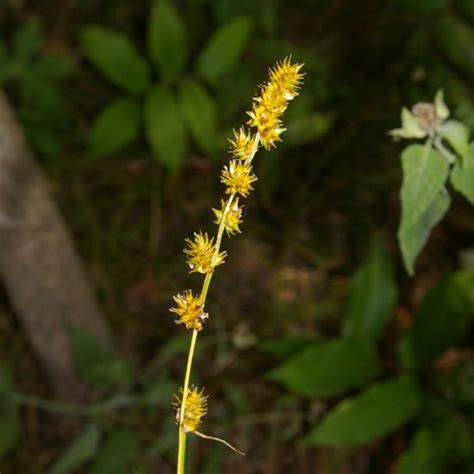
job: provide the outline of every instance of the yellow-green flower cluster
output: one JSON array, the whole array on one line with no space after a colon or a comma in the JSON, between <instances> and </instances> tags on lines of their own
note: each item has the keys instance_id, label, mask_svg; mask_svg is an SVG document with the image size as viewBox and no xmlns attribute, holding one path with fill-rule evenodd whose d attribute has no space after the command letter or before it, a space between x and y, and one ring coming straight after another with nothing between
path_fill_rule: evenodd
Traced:
<instances>
[{"instance_id":1,"label":"yellow-green flower cluster","mask_svg":"<svg viewBox=\"0 0 474 474\"><path fill-rule=\"evenodd\" d=\"M215 223L219 224L223 221L224 228L226 231L228 236L230 236L241 232L239 226L242 222L242 217L243 207L239 206L239 201L237 197L231 204L226 213L226 209L227 203L223 200L221 200L221 209L211 209L214 213L216 218Z\"/></svg>"},{"instance_id":2,"label":"yellow-green flower cluster","mask_svg":"<svg viewBox=\"0 0 474 474\"><path fill-rule=\"evenodd\" d=\"M226 252L218 252L214 243L214 238L209 238L208 234L200 232L194 234L194 240L186 239L187 247L184 252L187 256L187 262L191 273L196 272L204 274L211 273L215 267L225 262Z\"/></svg>"},{"instance_id":3,"label":"yellow-green flower cluster","mask_svg":"<svg viewBox=\"0 0 474 474\"><path fill-rule=\"evenodd\" d=\"M209 317L204 309L207 292L215 268L224 263L227 253L220 248L224 230L230 236L240 233L240 226L243 220L243 208L239 204L239 197L246 198L253 189L253 184L257 179L253 171L252 164L253 159L260 146L269 149L281 140L280 135L284 131L281 118L289 103L298 93L303 75L300 71L302 65L292 64L290 58L286 58L269 71L269 80L261 87L260 95L254 98L252 110L246 113L251 117L246 124L257 129L253 132L243 127L234 132L234 137L230 141L230 152L232 157L228 164L224 166L221 175L221 181L225 186L226 199L222 200L220 209L212 209L215 216L215 223L219 226L216 238L200 231L191 239L186 239L186 260L191 273L197 272L205 275L201 293L196 297L190 289L173 297L177 306L169 309L177 315L176 323L194 331L190 348L191 362L198 331L203 330L203 323ZM183 393L181 399L177 398L177 419L180 425L181 433L195 432L207 410L207 397L200 391L193 387ZM189 363L185 379L189 381L190 367Z\"/></svg>"},{"instance_id":4,"label":"yellow-green flower cluster","mask_svg":"<svg viewBox=\"0 0 474 474\"><path fill-rule=\"evenodd\" d=\"M182 430L187 433L196 431L201 423L201 418L207 414L207 402L208 396L204 396L204 389L199 390L195 387L191 387L188 392L186 397L184 411L184 415L182 423ZM182 389L180 390L181 396L175 395L176 400L175 405L177 409L176 416L177 421L179 424L182 401Z\"/></svg>"},{"instance_id":5,"label":"yellow-green flower cluster","mask_svg":"<svg viewBox=\"0 0 474 474\"><path fill-rule=\"evenodd\" d=\"M208 314L204 312L204 308L201 303L200 298L193 295L191 290L187 290L183 294L179 294L173 297L177 307L169 309L170 311L176 313L179 318L175 320L176 324L184 324L187 329L194 329L198 331L202 330L204 321L208 316Z\"/></svg>"},{"instance_id":6,"label":"yellow-green flower cluster","mask_svg":"<svg viewBox=\"0 0 474 474\"><path fill-rule=\"evenodd\" d=\"M302 82L303 75L300 71L303 65L297 64L292 64L290 58L286 58L270 70L270 77L268 82L262 86L260 95L254 98L254 102L252 110L246 113L250 116L249 125L257 128L262 145L268 150L279 141L281 141L280 135L285 130L282 126L281 117L287 107L289 101L298 95L298 91Z\"/></svg>"}]
</instances>

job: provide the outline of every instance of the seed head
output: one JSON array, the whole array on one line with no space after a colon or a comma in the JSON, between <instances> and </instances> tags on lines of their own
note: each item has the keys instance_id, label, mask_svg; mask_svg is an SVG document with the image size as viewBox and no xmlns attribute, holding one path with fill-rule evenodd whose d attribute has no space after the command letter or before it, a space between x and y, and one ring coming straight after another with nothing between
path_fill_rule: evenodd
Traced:
<instances>
[{"instance_id":1,"label":"seed head","mask_svg":"<svg viewBox=\"0 0 474 474\"><path fill-rule=\"evenodd\" d=\"M184 252L187 256L187 262L190 268L190 273L197 272L205 274L212 272L216 266L217 266L225 262L226 252L223 252L216 254L216 250L214 242L214 238L209 238L207 233L203 234L201 231L198 233L194 233L194 241L190 239L186 239L187 247Z\"/></svg>"},{"instance_id":2,"label":"seed head","mask_svg":"<svg viewBox=\"0 0 474 474\"><path fill-rule=\"evenodd\" d=\"M253 190L252 183L256 181L257 177L253 174L251 166L240 160L231 160L228 166L224 166L222 173L221 180L227 187L226 194L233 194L237 193L244 197L246 197Z\"/></svg>"},{"instance_id":3,"label":"seed head","mask_svg":"<svg viewBox=\"0 0 474 474\"><path fill-rule=\"evenodd\" d=\"M230 153L237 159L245 161L251 156L254 145L255 140L255 136L249 132L246 132L242 126L239 131L240 132L233 131L234 135L234 140L229 139L231 144L231 148Z\"/></svg>"},{"instance_id":4,"label":"seed head","mask_svg":"<svg viewBox=\"0 0 474 474\"><path fill-rule=\"evenodd\" d=\"M185 401L184 414L182 425L183 432L195 432L201 423L201 418L207 413L208 397L204 395L204 389L199 390L195 387L191 387L189 390ZM177 409L176 418L179 423L183 392L181 388L180 392L181 396L175 395L176 400L175 405Z\"/></svg>"},{"instance_id":5,"label":"seed head","mask_svg":"<svg viewBox=\"0 0 474 474\"><path fill-rule=\"evenodd\" d=\"M288 102L298 95L298 91L302 82L303 75L300 71L302 65L298 64L292 64L290 58L286 58L275 66L269 73L270 80L260 88L261 92L259 96L255 97L252 111L247 112L251 119L247 122L250 126L256 127L261 138L261 142L267 150L281 140L280 136L285 130L282 126L281 117L287 108Z\"/></svg>"},{"instance_id":6,"label":"seed head","mask_svg":"<svg viewBox=\"0 0 474 474\"><path fill-rule=\"evenodd\" d=\"M170 311L176 313L179 317L174 321L178 324L185 324L186 328L199 331L203 329L203 323L206 318L208 318L208 313L204 313L204 306L202 305L199 297L193 295L191 290L188 290L173 297L177 307L170 308Z\"/></svg>"},{"instance_id":7,"label":"seed head","mask_svg":"<svg viewBox=\"0 0 474 474\"><path fill-rule=\"evenodd\" d=\"M241 232L239 226L242 222L242 215L243 207L239 206L238 198L236 198L231 205L226 214L225 209L227 204L225 200L221 200L221 209L212 209L216 217L215 223L220 224L224 216L224 227L228 235L233 235Z\"/></svg>"}]
</instances>

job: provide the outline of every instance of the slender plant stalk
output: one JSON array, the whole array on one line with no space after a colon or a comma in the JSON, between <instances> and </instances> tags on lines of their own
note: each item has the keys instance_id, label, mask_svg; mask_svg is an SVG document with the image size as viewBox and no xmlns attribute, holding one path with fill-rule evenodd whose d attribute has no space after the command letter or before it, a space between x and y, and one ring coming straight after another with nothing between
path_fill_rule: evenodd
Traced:
<instances>
[{"instance_id":1,"label":"slender plant stalk","mask_svg":"<svg viewBox=\"0 0 474 474\"><path fill-rule=\"evenodd\" d=\"M178 453L177 474L185 474L186 433L183 427L183 423L185 412L185 407L189 389L189 385L197 339L199 331L194 329L192 335L188 353L187 363L183 387L178 428L179 434ZM225 218L230 209L235 197L235 192L229 196L225 205L222 217L218 229L216 240L214 258L219 254L225 227ZM200 304L205 307L206 299L214 271L206 274L203 284L200 296ZM260 141L260 137L257 132L249 160L250 164L258 149Z\"/></svg>"},{"instance_id":2,"label":"slender plant stalk","mask_svg":"<svg viewBox=\"0 0 474 474\"><path fill-rule=\"evenodd\" d=\"M234 131L234 140L230 139L232 159L221 171L221 181L226 187L225 193L227 197L221 200L221 208L213 209L218 227L217 236L209 238L208 233L194 232L194 239L186 239L187 246L184 251L191 274L197 272L205 275L200 293L194 295L191 289L172 297L177 305L169 310L177 315L176 323L185 325L186 329L192 329L192 335L188 353L184 382L176 402L179 437L177 467L177 474L184 474L186 461L186 441L187 433L193 433L202 438L223 443L238 453L243 454L224 440L198 431L203 416L207 413L208 403L203 389L200 390L190 384L191 375L198 334L203 328L204 322L209 316L205 309L206 300L215 268L224 263L227 255L226 251L220 252L224 230L230 236L240 232L239 226L242 222L242 213L243 207L239 205L239 198L246 198L253 189L252 184L258 179L253 172L252 163L254 157L261 144L267 151L281 141L280 135L285 131L281 118L291 100L297 96L304 75L300 71L303 65L291 63L291 58L287 57L269 70L269 80L260 87L259 95L253 98L252 110L246 112L250 119L245 123L251 127L242 126L238 131Z\"/></svg>"}]
</instances>

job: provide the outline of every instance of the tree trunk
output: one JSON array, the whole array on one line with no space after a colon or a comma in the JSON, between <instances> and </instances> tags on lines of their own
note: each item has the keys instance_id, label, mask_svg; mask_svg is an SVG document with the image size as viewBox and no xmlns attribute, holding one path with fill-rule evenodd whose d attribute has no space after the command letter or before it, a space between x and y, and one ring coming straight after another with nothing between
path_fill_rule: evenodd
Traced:
<instances>
[{"instance_id":1,"label":"tree trunk","mask_svg":"<svg viewBox=\"0 0 474 474\"><path fill-rule=\"evenodd\" d=\"M84 392L84 387L77 377L72 364L67 330L72 326L79 326L92 333L110 347L111 336L103 316L97 306L90 287L87 282L82 265L59 213L48 192L46 183L26 144L21 130L3 93L0 90L0 269L11 303L27 334L58 396L71 400L79 400Z\"/></svg>"}]
</instances>

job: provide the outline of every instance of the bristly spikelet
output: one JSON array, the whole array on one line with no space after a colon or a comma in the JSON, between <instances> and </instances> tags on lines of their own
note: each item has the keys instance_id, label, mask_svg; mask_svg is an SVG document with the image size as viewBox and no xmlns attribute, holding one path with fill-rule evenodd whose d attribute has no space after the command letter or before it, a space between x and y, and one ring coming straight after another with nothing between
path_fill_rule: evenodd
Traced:
<instances>
[{"instance_id":1,"label":"bristly spikelet","mask_svg":"<svg viewBox=\"0 0 474 474\"><path fill-rule=\"evenodd\" d=\"M262 86L260 95L254 98L253 110L246 113L250 116L249 125L257 128L262 145L268 150L281 140L280 135L286 130L282 127L281 116L287 108L288 102L298 95L298 90L302 82L303 74L299 72L303 65L297 64L292 64L290 58L286 58L269 71L270 80Z\"/></svg>"},{"instance_id":2,"label":"bristly spikelet","mask_svg":"<svg viewBox=\"0 0 474 474\"><path fill-rule=\"evenodd\" d=\"M179 317L174 321L178 324L184 324L187 329L193 329L199 331L203 329L203 323L206 318L208 318L208 313L204 313L204 306L201 304L200 297L194 296L191 290L188 290L173 297L177 307L170 308L170 311L176 313Z\"/></svg>"},{"instance_id":3,"label":"bristly spikelet","mask_svg":"<svg viewBox=\"0 0 474 474\"><path fill-rule=\"evenodd\" d=\"M182 430L186 433L196 431L201 423L201 418L207 413L208 397L204 395L204 389L199 390L195 387L191 387L188 392L186 397L184 411L184 415L182 423ZM177 420L179 423L182 398L182 388L180 391L181 397L175 395L176 400L175 405L177 409L176 416Z\"/></svg>"},{"instance_id":4,"label":"bristly spikelet","mask_svg":"<svg viewBox=\"0 0 474 474\"><path fill-rule=\"evenodd\" d=\"M190 269L190 273L197 272L205 274L212 273L215 267L225 262L226 252L221 252L216 254L216 250L214 242L214 238L209 238L207 233L203 234L200 232L198 233L194 233L194 242L190 239L186 239L187 247L184 252L187 256L187 262Z\"/></svg>"},{"instance_id":5,"label":"bristly spikelet","mask_svg":"<svg viewBox=\"0 0 474 474\"><path fill-rule=\"evenodd\" d=\"M233 131L234 135L234 140L230 139L231 147L230 153L236 158L244 161L248 159L251 155L254 145L255 140L255 136L249 132L246 132L242 126L239 131L240 132Z\"/></svg>"},{"instance_id":6,"label":"bristly spikelet","mask_svg":"<svg viewBox=\"0 0 474 474\"><path fill-rule=\"evenodd\" d=\"M257 178L253 173L251 166L240 160L231 160L228 166L224 166L222 173L221 180L227 187L226 194L239 194L246 198L253 189L252 184Z\"/></svg>"},{"instance_id":7,"label":"bristly spikelet","mask_svg":"<svg viewBox=\"0 0 474 474\"><path fill-rule=\"evenodd\" d=\"M231 205L229 209L225 212L226 207L227 203L223 200L221 200L221 209L212 209L216 217L215 223L220 224L224 215L224 227L228 235L233 235L241 232L239 226L242 222L242 215L243 207L239 206L238 198L236 198Z\"/></svg>"}]
</instances>

